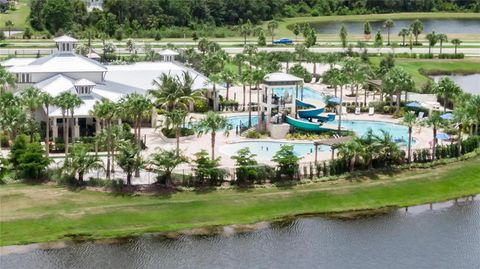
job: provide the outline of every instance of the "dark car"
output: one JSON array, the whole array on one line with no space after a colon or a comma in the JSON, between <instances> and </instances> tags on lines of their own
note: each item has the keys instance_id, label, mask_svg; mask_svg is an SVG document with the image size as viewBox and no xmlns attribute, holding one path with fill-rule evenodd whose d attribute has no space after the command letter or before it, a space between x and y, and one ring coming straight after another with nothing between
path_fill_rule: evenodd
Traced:
<instances>
[{"instance_id":1,"label":"dark car","mask_svg":"<svg viewBox=\"0 0 480 269\"><path fill-rule=\"evenodd\" d=\"M293 41L292 40L287 38L282 38L284 39L275 40L274 39L273 44L293 44Z\"/></svg>"}]
</instances>

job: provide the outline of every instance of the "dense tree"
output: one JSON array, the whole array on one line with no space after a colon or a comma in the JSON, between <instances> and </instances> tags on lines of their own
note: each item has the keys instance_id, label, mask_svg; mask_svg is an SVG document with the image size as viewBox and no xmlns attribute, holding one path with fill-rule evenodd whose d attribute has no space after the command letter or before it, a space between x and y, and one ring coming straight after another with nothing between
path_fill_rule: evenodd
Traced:
<instances>
[{"instance_id":1,"label":"dense tree","mask_svg":"<svg viewBox=\"0 0 480 269\"><path fill-rule=\"evenodd\" d=\"M0 94L4 94L9 88L14 87L15 87L16 83L16 79L14 75L6 70L1 64L0 67Z\"/></svg>"},{"instance_id":2,"label":"dense tree","mask_svg":"<svg viewBox=\"0 0 480 269\"><path fill-rule=\"evenodd\" d=\"M450 78L446 76L442 78L441 78L437 85L434 89L434 92L443 97L443 101L444 111L445 113L447 108L449 99L453 98L454 97L458 94L462 92L461 88Z\"/></svg>"},{"instance_id":3,"label":"dense tree","mask_svg":"<svg viewBox=\"0 0 480 269\"><path fill-rule=\"evenodd\" d=\"M277 163L278 167L278 172L279 176L286 175L291 181L298 172L299 166L298 162L301 158L295 154L294 149L292 145L282 145L280 149L276 152L272 159L273 162Z\"/></svg>"},{"instance_id":4,"label":"dense tree","mask_svg":"<svg viewBox=\"0 0 480 269\"><path fill-rule=\"evenodd\" d=\"M339 35L341 40L342 46L345 49L347 46L348 40L347 42L348 34L348 33L345 25L343 24L342 24Z\"/></svg>"},{"instance_id":5,"label":"dense tree","mask_svg":"<svg viewBox=\"0 0 480 269\"><path fill-rule=\"evenodd\" d=\"M402 91L406 93L414 89L414 82L410 74L403 69L399 67L394 67L387 73L383 79L382 86L385 90L393 95L395 94L397 96L396 101L396 111L399 112L400 110L401 95Z\"/></svg>"},{"instance_id":6,"label":"dense tree","mask_svg":"<svg viewBox=\"0 0 480 269\"><path fill-rule=\"evenodd\" d=\"M169 186L171 185L172 173L175 168L179 165L183 163L188 163L188 158L180 154L174 150L167 150L160 148L150 156L148 163L151 165L151 169L164 181L165 185Z\"/></svg>"}]
</instances>

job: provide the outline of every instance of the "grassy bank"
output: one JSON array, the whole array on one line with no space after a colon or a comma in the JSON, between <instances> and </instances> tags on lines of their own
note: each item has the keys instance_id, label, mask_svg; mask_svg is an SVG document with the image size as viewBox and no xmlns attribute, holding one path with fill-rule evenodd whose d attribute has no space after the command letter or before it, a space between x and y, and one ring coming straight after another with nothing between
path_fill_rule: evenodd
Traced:
<instances>
[{"instance_id":1,"label":"grassy bank","mask_svg":"<svg viewBox=\"0 0 480 269\"><path fill-rule=\"evenodd\" d=\"M476 57L456 60L448 59L450 60L428 59L405 59L399 58L395 59L396 65L401 67L411 74L415 82L416 88L421 88L428 82L429 78L420 72L422 68L427 74L465 74L480 73L480 58ZM370 59L372 63L377 66L382 59L374 57Z\"/></svg>"},{"instance_id":2,"label":"grassy bank","mask_svg":"<svg viewBox=\"0 0 480 269\"><path fill-rule=\"evenodd\" d=\"M276 219L297 214L334 212L365 209L376 209L388 206L405 206L445 200L480 193L480 168L479 164L480 156L468 160L430 169L412 170L398 173L375 175L375 178L364 177L352 182L345 180L307 184L289 188L270 188L239 191L228 190L205 193L187 192L155 197L143 196L116 196L111 194L89 191L72 192L60 187L41 185L33 186L21 184L4 185L0 187L1 208L0 213L0 245L7 245L58 240L80 235L86 238L98 238L141 234L147 232L161 232L217 225L243 224Z\"/></svg>"},{"instance_id":3,"label":"grassy bank","mask_svg":"<svg viewBox=\"0 0 480 269\"><path fill-rule=\"evenodd\" d=\"M6 14L0 14L0 28L6 31L9 29L6 29L5 24L6 21L11 20L14 24L12 30L24 30L27 25L27 18L30 12L30 8L29 4L30 0L17 0L18 4L16 6L16 10L12 11L8 11L10 12Z\"/></svg>"}]
</instances>

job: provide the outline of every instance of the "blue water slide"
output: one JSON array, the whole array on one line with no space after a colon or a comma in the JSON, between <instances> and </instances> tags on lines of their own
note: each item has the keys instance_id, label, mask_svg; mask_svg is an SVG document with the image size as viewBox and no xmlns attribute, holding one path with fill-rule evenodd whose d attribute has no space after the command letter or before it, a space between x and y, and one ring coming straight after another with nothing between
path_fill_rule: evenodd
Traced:
<instances>
[{"instance_id":1,"label":"blue water slide","mask_svg":"<svg viewBox=\"0 0 480 269\"><path fill-rule=\"evenodd\" d=\"M318 107L302 100L296 99L296 104L298 108L302 108L302 110L298 110L297 112L300 119L296 119L288 116L286 122L298 129L317 132L322 131L327 131L334 130L333 128L329 128L322 125L326 122L335 120L335 114L331 114L323 115L322 114L325 110L325 106ZM319 122L312 122L308 119L317 119Z\"/></svg>"}]
</instances>

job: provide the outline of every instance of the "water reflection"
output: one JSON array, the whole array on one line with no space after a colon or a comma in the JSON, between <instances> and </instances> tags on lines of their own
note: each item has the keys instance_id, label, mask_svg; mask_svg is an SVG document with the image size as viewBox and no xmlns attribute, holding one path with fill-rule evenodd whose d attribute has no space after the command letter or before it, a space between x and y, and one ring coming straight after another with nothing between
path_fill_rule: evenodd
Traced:
<instances>
[{"instance_id":1,"label":"water reflection","mask_svg":"<svg viewBox=\"0 0 480 269\"><path fill-rule=\"evenodd\" d=\"M448 75L452 80L466 92L480 95L480 74L473 74L469 75ZM441 75L443 76L433 76L434 80L438 82L441 78L446 76Z\"/></svg>"},{"instance_id":2,"label":"water reflection","mask_svg":"<svg viewBox=\"0 0 480 269\"><path fill-rule=\"evenodd\" d=\"M451 34L480 34L480 20L476 19L421 19L424 25L424 29L423 33L428 33L434 31L438 33ZM345 22L333 21L331 22L325 22L311 23L311 24L319 34L338 34L342 24L345 24L349 33L354 34L363 35L364 25L364 21L347 21ZM396 26L391 29L391 32L395 37L402 28L409 28L411 24L414 20L394 20ZM370 21L372 31L372 37L378 29L386 33L386 30L383 26L383 20L379 21Z\"/></svg>"},{"instance_id":3,"label":"water reflection","mask_svg":"<svg viewBox=\"0 0 480 269\"><path fill-rule=\"evenodd\" d=\"M169 239L163 236L149 235L138 238L131 238L117 244L100 244L88 242L60 249L36 250L26 253L5 255L0 257L2 268L478 268L480 261L480 201L459 201L458 203L434 204L434 210L429 210L429 205L409 208L407 213L403 208L387 215L350 221L343 221L314 217L295 219L269 225L268 227L251 232L229 235L203 236L180 236L176 239Z\"/></svg>"}]
</instances>

